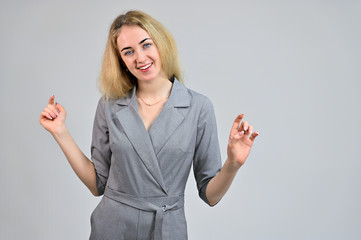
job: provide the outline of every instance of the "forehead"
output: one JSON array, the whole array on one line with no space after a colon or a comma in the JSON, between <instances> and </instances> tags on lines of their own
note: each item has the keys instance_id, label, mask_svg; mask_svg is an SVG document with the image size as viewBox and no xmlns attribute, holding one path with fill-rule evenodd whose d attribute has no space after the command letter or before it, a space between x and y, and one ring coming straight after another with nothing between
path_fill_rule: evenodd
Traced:
<instances>
[{"instance_id":1,"label":"forehead","mask_svg":"<svg viewBox=\"0 0 361 240\"><path fill-rule=\"evenodd\" d=\"M125 25L120 28L119 36L118 34L117 40L117 44L120 49L124 47L128 47L139 44L139 42L146 38L150 38L150 37L147 31L136 25L129 26Z\"/></svg>"}]
</instances>

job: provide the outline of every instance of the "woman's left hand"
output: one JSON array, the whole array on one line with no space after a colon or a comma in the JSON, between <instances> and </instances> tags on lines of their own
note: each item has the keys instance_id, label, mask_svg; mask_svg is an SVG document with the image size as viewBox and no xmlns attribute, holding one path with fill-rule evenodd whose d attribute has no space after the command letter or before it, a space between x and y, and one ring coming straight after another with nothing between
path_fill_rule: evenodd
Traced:
<instances>
[{"instance_id":1,"label":"woman's left hand","mask_svg":"<svg viewBox=\"0 0 361 240\"><path fill-rule=\"evenodd\" d=\"M238 170L245 162L250 152L252 146L255 139L259 134L258 132L253 132L253 127L249 123L245 121L241 122L245 114L242 114L237 116L237 117L234 121L230 134L227 149L228 160L229 160L232 167L233 168Z\"/></svg>"}]
</instances>

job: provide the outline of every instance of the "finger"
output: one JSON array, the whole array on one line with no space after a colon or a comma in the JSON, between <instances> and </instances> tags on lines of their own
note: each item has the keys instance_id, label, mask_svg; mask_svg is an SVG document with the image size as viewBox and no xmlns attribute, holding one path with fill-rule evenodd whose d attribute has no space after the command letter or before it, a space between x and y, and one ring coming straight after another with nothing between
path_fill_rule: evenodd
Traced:
<instances>
[{"instance_id":1,"label":"finger","mask_svg":"<svg viewBox=\"0 0 361 240\"><path fill-rule=\"evenodd\" d=\"M236 133L231 135L230 138L230 140L235 141L239 141L244 135L244 131L240 131L242 132L236 132Z\"/></svg>"},{"instance_id":2,"label":"finger","mask_svg":"<svg viewBox=\"0 0 361 240\"><path fill-rule=\"evenodd\" d=\"M250 139L252 141L256 140L254 139L260 134L257 132L255 132L251 134Z\"/></svg>"},{"instance_id":3,"label":"finger","mask_svg":"<svg viewBox=\"0 0 361 240\"><path fill-rule=\"evenodd\" d=\"M58 103L55 104L57 105L55 105L59 112L60 113L65 113L66 112L63 106Z\"/></svg>"},{"instance_id":4,"label":"finger","mask_svg":"<svg viewBox=\"0 0 361 240\"><path fill-rule=\"evenodd\" d=\"M253 132L253 126L249 125L247 130L245 132L246 135L252 134Z\"/></svg>"},{"instance_id":5,"label":"finger","mask_svg":"<svg viewBox=\"0 0 361 240\"><path fill-rule=\"evenodd\" d=\"M53 120L52 116L48 113L44 111L41 113L41 119L46 118L50 120Z\"/></svg>"},{"instance_id":6,"label":"finger","mask_svg":"<svg viewBox=\"0 0 361 240\"><path fill-rule=\"evenodd\" d=\"M247 121L243 121L240 126L239 129L239 131L247 131L249 127L249 123Z\"/></svg>"},{"instance_id":7,"label":"finger","mask_svg":"<svg viewBox=\"0 0 361 240\"><path fill-rule=\"evenodd\" d=\"M52 105L54 105L54 103L55 95L52 95L49 99L48 103Z\"/></svg>"},{"instance_id":8,"label":"finger","mask_svg":"<svg viewBox=\"0 0 361 240\"><path fill-rule=\"evenodd\" d=\"M46 106L46 110L47 109L51 111L55 114L58 115L59 111L58 110L54 104L53 105L49 104Z\"/></svg>"},{"instance_id":9,"label":"finger","mask_svg":"<svg viewBox=\"0 0 361 240\"><path fill-rule=\"evenodd\" d=\"M48 107L44 108L43 112L45 112L49 114L52 118L56 118L58 116L57 112Z\"/></svg>"},{"instance_id":10,"label":"finger","mask_svg":"<svg viewBox=\"0 0 361 240\"><path fill-rule=\"evenodd\" d=\"M241 115L238 115L234 121L232 128L232 130L238 131L239 127L239 125L244 116L244 114L239 114Z\"/></svg>"},{"instance_id":11,"label":"finger","mask_svg":"<svg viewBox=\"0 0 361 240\"><path fill-rule=\"evenodd\" d=\"M56 107L55 104L48 104L46 108L50 109L52 111L58 115L59 111Z\"/></svg>"}]
</instances>

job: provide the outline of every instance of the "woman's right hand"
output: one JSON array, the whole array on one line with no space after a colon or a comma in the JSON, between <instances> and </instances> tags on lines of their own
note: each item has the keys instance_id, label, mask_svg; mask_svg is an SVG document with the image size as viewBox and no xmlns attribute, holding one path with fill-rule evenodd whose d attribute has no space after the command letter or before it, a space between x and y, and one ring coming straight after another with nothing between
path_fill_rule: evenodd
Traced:
<instances>
[{"instance_id":1,"label":"woman's right hand","mask_svg":"<svg viewBox=\"0 0 361 240\"><path fill-rule=\"evenodd\" d=\"M58 103L54 104L54 100L55 96L54 95L49 98L49 100L48 104L40 115L39 123L44 127L44 128L52 134L60 133L66 129L65 124L66 112L64 108L59 104Z\"/></svg>"}]
</instances>

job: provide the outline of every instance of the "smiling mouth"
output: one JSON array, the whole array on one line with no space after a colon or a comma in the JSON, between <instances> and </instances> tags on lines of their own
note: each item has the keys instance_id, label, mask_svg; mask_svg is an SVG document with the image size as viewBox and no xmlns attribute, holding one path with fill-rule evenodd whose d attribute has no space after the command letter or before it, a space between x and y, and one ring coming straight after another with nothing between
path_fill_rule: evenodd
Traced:
<instances>
[{"instance_id":1,"label":"smiling mouth","mask_svg":"<svg viewBox=\"0 0 361 240\"><path fill-rule=\"evenodd\" d=\"M146 65L138 68L138 69L143 70L145 70L149 68L153 63L150 63Z\"/></svg>"}]
</instances>

